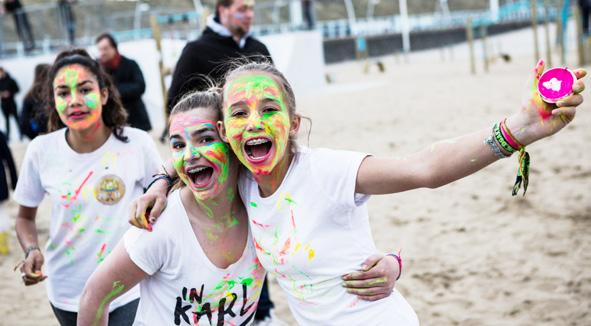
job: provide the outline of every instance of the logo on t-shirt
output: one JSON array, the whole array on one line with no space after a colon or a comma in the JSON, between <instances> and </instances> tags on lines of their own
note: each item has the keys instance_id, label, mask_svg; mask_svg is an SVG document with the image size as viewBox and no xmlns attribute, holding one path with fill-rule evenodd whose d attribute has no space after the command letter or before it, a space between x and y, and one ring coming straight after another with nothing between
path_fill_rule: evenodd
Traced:
<instances>
[{"instance_id":1,"label":"logo on t-shirt","mask_svg":"<svg viewBox=\"0 0 591 326\"><path fill-rule=\"evenodd\" d=\"M94 193L96 200L103 204L108 205L113 205L119 202L125 193L125 185L123 181L120 177L110 174L112 175L106 175L99 179L98 183L96 184Z\"/></svg>"}]
</instances>

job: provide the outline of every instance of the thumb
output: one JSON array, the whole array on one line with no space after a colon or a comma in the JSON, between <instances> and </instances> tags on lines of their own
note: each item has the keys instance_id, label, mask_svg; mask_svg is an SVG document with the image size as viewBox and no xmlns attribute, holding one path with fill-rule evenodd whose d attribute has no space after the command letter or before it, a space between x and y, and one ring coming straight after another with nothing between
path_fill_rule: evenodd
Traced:
<instances>
[{"instance_id":1,"label":"thumb","mask_svg":"<svg viewBox=\"0 0 591 326\"><path fill-rule=\"evenodd\" d=\"M544 71L545 67L545 63L543 59L540 59L536 64L533 71L533 91L537 91L537 87L539 80L540 77Z\"/></svg>"},{"instance_id":2,"label":"thumb","mask_svg":"<svg viewBox=\"0 0 591 326\"><path fill-rule=\"evenodd\" d=\"M375 265L382 259L384 255L382 254L375 254L371 256L367 258L366 258L362 265L362 270L366 271L373 267Z\"/></svg>"}]
</instances>

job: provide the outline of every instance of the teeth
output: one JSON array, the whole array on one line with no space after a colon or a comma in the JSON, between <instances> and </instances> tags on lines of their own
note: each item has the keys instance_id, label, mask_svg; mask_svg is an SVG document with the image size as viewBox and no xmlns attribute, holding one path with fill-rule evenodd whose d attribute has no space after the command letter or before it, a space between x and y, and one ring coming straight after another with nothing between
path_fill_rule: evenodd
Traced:
<instances>
[{"instance_id":1,"label":"teeth","mask_svg":"<svg viewBox=\"0 0 591 326\"><path fill-rule=\"evenodd\" d=\"M253 139L246 142L246 145L257 145L265 143L269 141L269 140L261 138L256 138L258 139Z\"/></svg>"},{"instance_id":2,"label":"teeth","mask_svg":"<svg viewBox=\"0 0 591 326\"><path fill-rule=\"evenodd\" d=\"M197 173L202 171L206 169L208 167L199 167L186 171L189 173Z\"/></svg>"}]
</instances>

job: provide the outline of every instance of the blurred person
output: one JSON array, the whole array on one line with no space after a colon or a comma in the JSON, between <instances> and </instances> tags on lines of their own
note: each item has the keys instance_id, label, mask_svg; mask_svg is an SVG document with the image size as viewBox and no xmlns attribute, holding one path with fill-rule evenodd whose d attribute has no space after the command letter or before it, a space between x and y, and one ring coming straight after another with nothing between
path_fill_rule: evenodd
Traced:
<instances>
[{"instance_id":1,"label":"blurred person","mask_svg":"<svg viewBox=\"0 0 591 326\"><path fill-rule=\"evenodd\" d=\"M5 71L3 67L0 67L0 96L1 100L0 102L2 110L5 120L5 130L6 138L9 139L10 137L10 117L13 116L17 122L17 126L21 135L20 131L20 127L18 124L17 110L17 106L15 100L15 96L20 90L18 85L16 81Z\"/></svg>"},{"instance_id":2,"label":"blurred person","mask_svg":"<svg viewBox=\"0 0 591 326\"><path fill-rule=\"evenodd\" d=\"M23 135L25 135L31 140L47 131L47 110L49 110L49 106L44 96L44 93L47 75L51 66L48 64L38 64L35 68L35 74L33 83L23 100L22 110L20 114L19 121Z\"/></svg>"},{"instance_id":3,"label":"blurred person","mask_svg":"<svg viewBox=\"0 0 591 326\"><path fill-rule=\"evenodd\" d=\"M67 34L68 40L70 45L75 45L75 17L73 12L72 5L78 1L76 0L58 0L57 7L61 22L65 29Z\"/></svg>"},{"instance_id":4,"label":"blurred person","mask_svg":"<svg viewBox=\"0 0 591 326\"><path fill-rule=\"evenodd\" d=\"M12 15L14 20L17 33L24 47L26 52L32 51L35 47L35 42L33 34L29 23L27 14L24 10L20 0L4 0L4 11Z\"/></svg>"},{"instance_id":5,"label":"blurred person","mask_svg":"<svg viewBox=\"0 0 591 326\"><path fill-rule=\"evenodd\" d=\"M25 257L20 266L22 280L27 287L46 280L47 294L54 314L61 325L76 325L80 297L87 279L111 252L129 227L126 219L129 203L142 193L160 163L159 155L150 136L143 131L126 126L126 114L111 80L96 62L82 48L60 52L47 75L47 103L52 103L52 109L48 111L48 134L37 137L29 144L21 166L20 175L13 198L19 205L16 222L16 232ZM116 325L132 325L139 301L139 290L135 287L113 302L109 310L110 320ZM40 246L36 221L38 207L47 195L52 205L48 241L43 251ZM41 271L45 262L47 267L46 275Z\"/></svg>"},{"instance_id":6,"label":"blurred person","mask_svg":"<svg viewBox=\"0 0 591 326\"><path fill-rule=\"evenodd\" d=\"M189 42L184 48L174 70L171 84L168 92L167 107L168 114L178 101L186 94L193 91L206 91L209 87L209 79L215 83L221 83L225 74L230 67L229 63L238 58L248 57L255 61L263 59L267 61L272 60L267 48L263 43L251 36L250 30L254 20L254 0L217 0L215 14L207 18L206 28L197 40ZM271 319L271 310L274 306L269 298L267 286L265 282L259 303L256 319L260 320ZM168 127L164 129L161 141L165 141Z\"/></svg>"},{"instance_id":7,"label":"blurred person","mask_svg":"<svg viewBox=\"0 0 591 326\"><path fill-rule=\"evenodd\" d=\"M302 8L304 19L306 23L306 28L309 30L313 30L315 25L314 8L313 0L301 0Z\"/></svg>"},{"instance_id":8,"label":"blurred person","mask_svg":"<svg viewBox=\"0 0 591 326\"><path fill-rule=\"evenodd\" d=\"M111 77L120 95L123 106L127 111L128 115L128 123L132 127L148 131L152 129L151 123L144 103L141 98L145 90L145 81L141 69L135 61L121 55L118 50L118 44L112 35L108 33L103 33L96 38L95 43L99 52L99 63Z\"/></svg>"},{"instance_id":9,"label":"blurred person","mask_svg":"<svg viewBox=\"0 0 591 326\"><path fill-rule=\"evenodd\" d=\"M17 182L17 173L13 157L10 149L7 143L7 139L4 133L0 132L0 255L9 255L9 250L8 241L10 226L10 221L6 209L5 204L9 197L9 189L8 178L6 174L6 169L7 167L10 174L11 185L10 189L15 189Z\"/></svg>"}]
</instances>

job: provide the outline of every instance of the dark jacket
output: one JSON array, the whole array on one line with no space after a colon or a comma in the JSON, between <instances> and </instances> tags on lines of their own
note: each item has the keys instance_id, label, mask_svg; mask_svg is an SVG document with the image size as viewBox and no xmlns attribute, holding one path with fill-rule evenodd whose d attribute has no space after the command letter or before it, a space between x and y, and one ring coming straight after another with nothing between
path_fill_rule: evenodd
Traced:
<instances>
[{"instance_id":1,"label":"dark jacket","mask_svg":"<svg viewBox=\"0 0 591 326\"><path fill-rule=\"evenodd\" d=\"M129 125L133 127L148 131L152 129L149 117L145 106L141 98L142 95L145 91L145 83L142 72L136 62L121 55L121 61L117 69L112 70L105 67L105 71L110 75L115 85L119 92L124 107L129 115L128 120Z\"/></svg>"},{"instance_id":2,"label":"dark jacket","mask_svg":"<svg viewBox=\"0 0 591 326\"><path fill-rule=\"evenodd\" d=\"M16 103L14 99L15 94L19 92L19 87L15 80L11 78L11 77L6 71L4 78L0 78L0 92L6 91L10 91L11 96L7 98L2 98L1 101L2 108L6 111L8 111L16 113Z\"/></svg>"},{"instance_id":3,"label":"dark jacket","mask_svg":"<svg viewBox=\"0 0 591 326\"><path fill-rule=\"evenodd\" d=\"M6 12L10 13L14 13L17 10L22 8L22 5L19 0L14 0L10 1L4 1L4 5Z\"/></svg>"},{"instance_id":4,"label":"dark jacket","mask_svg":"<svg viewBox=\"0 0 591 326\"><path fill-rule=\"evenodd\" d=\"M23 101L22 110L19 119L22 134L26 135L31 140L40 134L46 133L47 129L48 119L46 111L49 109L44 102L37 99L32 96L26 96Z\"/></svg>"},{"instance_id":5,"label":"dark jacket","mask_svg":"<svg viewBox=\"0 0 591 326\"><path fill-rule=\"evenodd\" d=\"M0 132L0 202L8 199L9 190L7 178L5 170L5 165L8 169L10 174L12 188L13 190L16 188L17 180L17 173L13 158L9 147L8 147L4 133Z\"/></svg>"},{"instance_id":6,"label":"dark jacket","mask_svg":"<svg viewBox=\"0 0 591 326\"><path fill-rule=\"evenodd\" d=\"M248 37L241 49L232 37L223 36L215 32L208 26L204 31L200 38L194 41L187 43L176 65L168 95L168 112L170 112L176 103L188 92L199 90L206 90L210 86L206 80L200 77L207 76L217 83L221 83L224 76L230 67L231 61L238 58L242 58L246 57L256 61L262 59L262 57L271 62L271 58L268 50L264 44L252 37Z\"/></svg>"}]
</instances>

